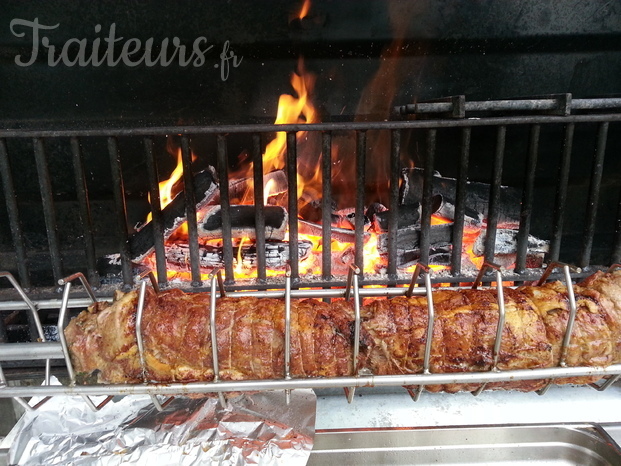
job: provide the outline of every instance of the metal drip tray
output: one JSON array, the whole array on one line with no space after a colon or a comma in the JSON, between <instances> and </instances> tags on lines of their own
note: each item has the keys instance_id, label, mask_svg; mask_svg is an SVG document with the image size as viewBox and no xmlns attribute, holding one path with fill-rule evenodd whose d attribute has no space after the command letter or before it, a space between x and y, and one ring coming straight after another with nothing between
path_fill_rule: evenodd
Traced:
<instances>
[{"instance_id":1,"label":"metal drip tray","mask_svg":"<svg viewBox=\"0 0 621 466\"><path fill-rule=\"evenodd\" d=\"M501 426L479 427L334 430L318 431L315 438L315 444L308 465L328 464L355 465L369 464L414 465L432 464L437 465L534 465L605 465L616 466L621 464L621 449L600 426L585 424L565 425Z\"/></svg>"}]
</instances>

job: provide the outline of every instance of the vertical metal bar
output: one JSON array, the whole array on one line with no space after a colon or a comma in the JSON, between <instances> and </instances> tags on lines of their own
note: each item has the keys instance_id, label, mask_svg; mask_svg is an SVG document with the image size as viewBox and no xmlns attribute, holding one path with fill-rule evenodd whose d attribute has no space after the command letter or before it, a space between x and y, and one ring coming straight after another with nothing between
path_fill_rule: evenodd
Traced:
<instances>
[{"instance_id":1,"label":"vertical metal bar","mask_svg":"<svg viewBox=\"0 0 621 466\"><path fill-rule=\"evenodd\" d=\"M120 157L117 140L114 136L107 139L108 150L110 159L113 185L113 193L117 217L117 225L119 233L119 250L123 279L125 287L131 287L133 283L128 237L127 224L127 213L125 199L125 194Z\"/></svg>"},{"instance_id":2,"label":"vertical metal bar","mask_svg":"<svg viewBox=\"0 0 621 466\"><path fill-rule=\"evenodd\" d=\"M496 238L496 233L499 217L499 204L501 187L503 163L504 158L506 134L506 126L499 126L497 130L497 136L495 156L493 165L492 184L490 188L490 196L488 212L486 236L484 246L485 253L484 257L486 262L493 262Z\"/></svg>"},{"instance_id":3,"label":"vertical metal bar","mask_svg":"<svg viewBox=\"0 0 621 466\"><path fill-rule=\"evenodd\" d=\"M35 160L37 168L43 211L50 254L51 264L54 281L56 282L63 276L62 265L62 258L60 252L58 233L51 180L47 164L43 140L39 138L34 138L33 141Z\"/></svg>"},{"instance_id":4,"label":"vertical metal bar","mask_svg":"<svg viewBox=\"0 0 621 466\"><path fill-rule=\"evenodd\" d=\"M145 152L145 158L149 183L151 209L152 215L153 238L155 251L157 278L159 284L164 285L167 283L167 268L164 244L164 229L162 221L161 202L159 188L159 177L158 168L155 156L153 152L153 141L151 137L146 137L143 141Z\"/></svg>"},{"instance_id":5,"label":"vertical metal bar","mask_svg":"<svg viewBox=\"0 0 621 466\"><path fill-rule=\"evenodd\" d=\"M80 211L80 215L84 242L86 263L88 280L94 286L99 286L99 279L96 268L96 256L90 205L88 195L88 188L84 172L82 151L78 137L71 137L70 143L73 159L73 163L77 197Z\"/></svg>"},{"instance_id":6,"label":"vertical metal bar","mask_svg":"<svg viewBox=\"0 0 621 466\"><path fill-rule=\"evenodd\" d=\"M609 124L608 122L601 122L598 130L597 143L591 176L587 205L583 241L583 248L580 255L579 266L584 268L590 264L590 259L595 231L595 226L598 207L599 194L600 190L607 139Z\"/></svg>"},{"instance_id":7,"label":"vertical metal bar","mask_svg":"<svg viewBox=\"0 0 621 466\"><path fill-rule=\"evenodd\" d=\"M332 132L322 132L322 159L321 163L322 171L322 278L329 281L332 277L332 270L331 265L332 261L331 254L331 224L332 202L332 187L331 183L332 177L332 159L331 161L332 136Z\"/></svg>"},{"instance_id":8,"label":"vertical metal bar","mask_svg":"<svg viewBox=\"0 0 621 466\"><path fill-rule=\"evenodd\" d=\"M621 262L621 191L620 191L618 204L617 211L615 227L615 241L612 252L610 264L616 264Z\"/></svg>"},{"instance_id":9,"label":"vertical metal bar","mask_svg":"<svg viewBox=\"0 0 621 466\"><path fill-rule=\"evenodd\" d=\"M23 239L22 231L19 217L18 208L13 180L5 139L0 139L0 177L2 181L4 194L8 217L10 230L16 256L16 265L18 276L23 287L30 288L31 284L28 268L28 261Z\"/></svg>"},{"instance_id":10,"label":"vertical metal bar","mask_svg":"<svg viewBox=\"0 0 621 466\"><path fill-rule=\"evenodd\" d=\"M8 343L8 336L6 326L4 320L4 318L0 316L0 344L4 343Z\"/></svg>"},{"instance_id":11,"label":"vertical metal bar","mask_svg":"<svg viewBox=\"0 0 621 466\"><path fill-rule=\"evenodd\" d=\"M234 276L233 257L232 232L230 206L229 184L228 180L227 141L226 135L222 134L217 134L217 156L218 174L220 181L220 199L222 218L223 257L225 273L225 280L227 284L233 284L235 280Z\"/></svg>"},{"instance_id":12,"label":"vertical metal bar","mask_svg":"<svg viewBox=\"0 0 621 466\"><path fill-rule=\"evenodd\" d=\"M389 280L397 280L397 241L399 200L399 185L401 169L400 159L401 141L401 130L393 130L391 134L390 174L389 200L388 225L388 257L387 272Z\"/></svg>"},{"instance_id":13,"label":"vertical metal bar","mask_svg":"<svg viewBox=\"0 0 621 466\"><path fill-rule=\"evenodd\" d=\"M503 284L503 278L500 271L496 271L497 280L496 284L497 288L497 297L499 309L499 320L498 320L496 337L493 352L493 370L497 370L497 367L500 354L503 330L505 324L506 314Z\"/></svg>"},{"instance_id":14,"label":"vertical metal bar","mask_svg":"<svg viewBox=\"0 0 621 466\"><path fill-rule=\"evenodd\" d=\"M432 288L431 283L431 278L429 272L425 267L424 277L425 283L427 300L428 318L426 333L425 347L423 365L423 374L430 374L430 361L433 338L433 333L435 321L435 313ZM407 388L409 394L415 402L419 400L425 385L419 385L415 391L410 388ZM414 277L412 283L415 283ZM417 264L417 269L419 268Z\"/></svg>"},{"instance_id":15,"label":"vertical metal bar","mask_svg":"<svg viewBox=\"0 0 621 466\"><path fill-rule=\"evenodd\" d=\"M505 301L504 297L503 278L499 268L494 265L485 263L484 268L491 266L496 269L496 279L497 297L499 316L493 350L493 361L491 369L492 372L498 372L498 363L502 342L502 338L506 317ZM476 390L471 393L475 396L477 396L483 391L487 385L486 381Z\"/></svg>"},{"instance_id":16,"label":"vertical metal bar","mask_svg":"<svg viewBox=\"0 0 621 466\"><path fill-rule=\"evenodd\" d=\"M461 147L458 176L456 188L456 197L454 218L451 263L451 271L453 275L457 275L461 274L462 256L461 252L463 245L463 238L466 204L466 197L468 174L471 134L471 128L462 128L461 141Z\"/></svg>"},{"instance_id":17,"label":"vertical metal bar","mask_svg":"<svg viewBox=\"0 0 621 466\"><path fill-rule=\"evenodd\" d=\"M135 328L137 346L141 368L143 380L146 384L147 380L147 376L144 352L144 343L142 335L142 322L146 292L146 282L142 281L140 285L138 301L136 309Z\"/></svg>"},{"instance_id":18,"label":"vertical metal bar","mask_svg":"<svg viewBox=\"0 0 621 466\"><path fill-rule=\"evenodd\" d=\"M57 325L59 338L63 351L66 366L71 385L75 385L75 372L71 360L67 341L64 332L64 330L67 324L67 314L68 304L72 283L69 281L64 282L64 287L63 292Z\"/></svg>"},{"instance_id":19,"label":"vertical metal bar","mask_svg":"<svg viewBox=\"0 0 621 466\"><path fill-rule=\"evenodd\" d=\"M431 129L427 131L425 159L424 163L423 188L421 216L420 255L419 263L428 264L430 252L430 237L432 206L433 182L434 163L436 147L436 129Z\"/></svg>"},{"instance_id":20,"label":"vertical metal bar","mask_svg":"<svg viewBox=\"0 0 621 466\"><path fill-rule=\"evenodd\" d=\"M551 237L551 241L549 259L550 262L555 262L559 260L560 251L565 211L570 167L575 125L573 122L566 125L562 155L559 168L558 181L553 219L553 229Z\"/></svg>"},{"instance_id":21,"label":"vertical metal bar","mask_svg":"<svg viewBox=\"0 0 621 466\"><path fill-rule=\"evenodd\" d=\"M262 156L261 133L254 133L252 136L253 147L252 152L254 183L255 224L257 259L257 278L260 282L264 282L267 278L266 267L265 246L266 244L265 233L264 188L263 183L263 163Z\"/></svg>"},{"instance_id":22,"label":"vertical metal bar","mask_svg":"<svg viewBox=\"0 0 621 466\"><path fill-rule=\"evenodd\" d=\"M214 375L214 383L219 383L219 359L217 337L216 310L216 300L217 296L216 291L216 282L221 274L220 270L212 272L211 276L210 309L210 333L212 353L212 360ZM226 407L227 403L223 393L219 391L218 395L220 402L223 407Z\"/></svg>"},{"instance_id":23,"label":"vertical metal bar","mask_svg":"<svg viewBox=\"0 0 621 466\"><path fill-rule=\"evenodd\" d=\"M565 280L565 284L567 291L570 310L564 336L561 347L559 359L559 367L567 367L565 360L570 346L575 320L577 313L577 308L573 286L569 266L565 264L555 262L548 265L544 274L539 281L537 285L544 283L547 278L556 267L563 267L563 269ZM544 395L553 383L554 379L549 379L544 387L537 391L537 395Z\"/></svg>"},{"instance_id":24,"label":"vertical metal bar","mask_svg":"<svg viewBox=\"0 0 621 466\"><path fill-rule=\"evenodd\" d=\"M352 376L358 376L358 362L360 346L361 318L359 283L359 275L362 269L350 263L347 280L347 285L344 293L344 297L347 302L350 298L353 290L354 300L354 313L355 317L354 324L354 342L352 360ZM356 387L344 387L348 403L352 403L355 393Z\"/></svg>"},{"instance_id":25,"label":"vertical metal bar","mask_svg":"<svg viewBox=\"0 0 621 466\"><path fill-rule=\"evenodd\" d=\"M146 370L144 342L142 334L142 320L144 311L144 307L146 295L146 281L141 281L138 300L136 311L136 339L139 356L143 377L143 382L148 384L148 379ZM150 397L153 404L158 411L163 411L163 408L171 402L174 396L169 397L164 403L160 403L160 402L156 395L151 394ZM149 277L157 292L157 284L152 272L149 272ZM144 274L140 277L143 278Z\"/></svg>"},{"instance_id":26,"label":"vertical metal bar","mask_svg":"<svg viewBox=\"0 0 621 466\"><path fill-rule=\"evenodd\" d=\"M59 337L63 351L66 366L70 381L70 385L74 386L76 382L76 377L71 360L67 341L64 332L67 322L67 314L68 304L71 287L71 281L76 278L80 278L85 287L89 290L89 294L95 303L95 301L90 286L81 273L76 273L64 279L59 279L59 284L64 286L63 292L57 325ZM97 411L104 407L114 396L107 396L99 405L95 405L88 395L80 395L92 411Z\"/></svg>"},{"instance_id":27,"label":"vertical metal bar","mask_svg":"<svg viewBox=\"0 0 621 466\"><path fill-rule=\"evenodd\" d=\"M287 145L287 151L286 168L288 184L288 198L289 232L289 255L292 280L299 279L299 266L298 262L299 258L298 243L298 215L297 192L297 141L295 132L288 132L286 137Z\"/></svg>"},{"instance_id":28,"label":"vertical metal bar","mask_svg":"<svg viewBox=\"0 0 621 466\"><path fill-rule=\"evenodd\" d=\"M517 273L524 273L526 266L526 261L528 245L528 238L530 231L533 201L534 199L534 184L539 147L540 125L533 125L530 129L529 149L528 154L525 171L525 178L522 199L522 203L520 215L520 223L517 238L516 264L515 269Z\"/></svg>"},{"instance_id":29,"label":"vertical metal bar","mask_svg":"<svg viewBox=\"0 0 621 466\"><path fill-rule=\"evenodd\" d=\"M362 131L357 131L356 158L356 166L355 170L356 182L355 215L355 256L354 260L356 265L364 273L364 216L366 175L366 163L367 143L366 132Z\"/></svg>"},{"instance_id":30,"label":"vertical metal bar","mask_svg":"<svg viewBox=\"0 0 621 466\"><path fill-rule=\"evenodd\" d=\"M291 379L290 370L291 344L291 276L290 269L288 266L285 277L285 341L284 374L285 380ZM286 405L290 404L290 400L291 390L285 390L285 395Z\"/></svg>"},{"instance_id":31,"label":"vertical metal bar","mask_svg":"<svg viewBox=\"0 0 621 466\"><path fill-rule=\"evenodd\" d=\"M573 286L569 266L565 265L563 269L570 307L570 314L568 318L567 327L562 343L559 365L562 367L566 367L566 359L571 341L577 312L577 308Z\"/></svg>"},{"instance_id":32,"label":"vertical metal bar","mask_svg":"<svg viewBox=\"0 0 621 466\"><path fill-rule=\"evenodd\" d=\"M198 237L196 209L196 199L194 183L194 179L191 166L192 160L189 138L185 135L181 137L181 154L183 169L184 191L185 206L188 229L189 252L190 256L190 266L192 281L192 286L201 286L201 280Z\"/></svg>"}]
</instances>

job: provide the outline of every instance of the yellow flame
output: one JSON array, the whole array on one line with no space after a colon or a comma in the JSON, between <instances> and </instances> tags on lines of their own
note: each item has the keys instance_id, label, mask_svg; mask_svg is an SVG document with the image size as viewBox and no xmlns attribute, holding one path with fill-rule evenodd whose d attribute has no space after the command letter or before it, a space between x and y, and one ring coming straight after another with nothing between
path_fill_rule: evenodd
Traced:
<instances>
[{"instance_id":1,"label":"yellow flame","mask_svg":"<svg viewBox=\"0 0 621 466\"><path fill-rule=\"evenodd\" d=\"M241 239L241 240L238 247L237 258L237 263L235 268L235 272L236 276L239 275L243 275L244 273L243 263L242 250L244 243L250 239L245 237Z\"/></svg>"},{"instance_id":2,"label":"yellow flame","mask_svg":"<svg viewBox=\"0 0 621 466\"><path fill-rule=\"evenodd\" d=\"M264 204L265 206L268 202L269 196L270 196L272 191L275 187L276 183L273 179L270 179L266 184L264 190Z\"/></svg>"},{"instance_id":3,"label":"yellow flame","mask_svg":"<svg viewBox=\"0 0 621 466\"><path fill-rule=\"evenodd\" d=\"M160 206L162 209L171 203L176 193L173 194L173 188L182 177L183 175L183 171L182 152L180 147L177 151L177 164L175 168L168 179L159 182ZM152 213L150 212L147 217L146 222L150 222L152 218ZM191 158L193 162L196 158L196 156L192 152ZM151 200L149 194L148 199L150 203Z\"/></svg>"},{"instance_id":4,"label":"yellow flame","mask_svg":"<svg viewBox=\"0 0 621 466\"><path fill-rule=\"evenodd\" d=\"M297 95L297 97L287 94L282 94L279 99L277 114L275 124L311 123L316 122L316 111L312 103L309 99L309 93L313 86L315 79L313 75L305 72L302 59L299 60L299 73L293 73L291 80L291 84ZM268 173L274 170L285 168L284 155L286 147L286 132L278 132L275 138L267 145L263 159L264 167L264 173ZM297 133L298 138L302 137L306 134L305 130Z\"/></svg>"}]
</instances>

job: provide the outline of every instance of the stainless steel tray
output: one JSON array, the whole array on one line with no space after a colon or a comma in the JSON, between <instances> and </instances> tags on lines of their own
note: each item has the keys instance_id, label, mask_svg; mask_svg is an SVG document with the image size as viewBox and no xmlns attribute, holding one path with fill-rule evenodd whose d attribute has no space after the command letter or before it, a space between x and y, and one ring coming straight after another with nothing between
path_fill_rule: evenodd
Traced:
<instances>
[{"instance_id":1,"label":"stainless steel tray","mask_svg":"<svg viewBox=\"0 0 621 466\"><path fill-rule=\"evenodd\" d=\"M597 465L616 466L621 465L621 449L600 426L587 424L566 425L494 426L476 427L330 430L317 432L314 446L308 465L334 464L343 465L422 465L426 464L443 465L557 465Z\"/></svg>"}]
</instances>

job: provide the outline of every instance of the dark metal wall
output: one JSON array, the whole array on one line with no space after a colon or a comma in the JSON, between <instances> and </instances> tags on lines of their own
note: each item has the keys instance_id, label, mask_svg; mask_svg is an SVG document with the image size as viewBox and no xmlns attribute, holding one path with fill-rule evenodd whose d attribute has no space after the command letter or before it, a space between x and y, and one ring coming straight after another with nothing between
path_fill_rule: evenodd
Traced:
<instances>
[{"instance_id":1,"label":"dark metal wall","mask_svg":"<svg viewBox=\"0 0 621 466\"><path fill-rule=\"evenodd\" d=\"M237 123L274 120L278 94L289 91L289 77L300 55L305 57L307 68L317 75L316 100L326 119L365 113L369 117L385 117L384 102L404 103L462 93L473 99L491 99L571 92L576 97L589 97L621 93L621 4L604 0L586 1L435 0L402 2L312 0L308 18L296 20L302 1L242 1L178 2L156 1L101 2L56 0L36 2L6 1L0 13L0 73L2 108L0 118L5 126L42 125L84 126L109 119L117 126L128 122L161 123ZM155 44L174 37L190 47L195 39L202 36L215 48L206 55L206 65L181 67L177 61L167 66L49 66L42 46L37 63L25 68L14 64L16 54L30 55L33 41L27 28L14 27L14 31L27 33L22 38L14 36L8 24L17 18L59 27L44 33L58 49L70 38L86 39L90 48L96 38L106 38L111 24L116 24L117 54L126 39L139 38L143 44L152 36ZM243 60L224 83L216 66L225 40ZM363 91L379 70L380 83L366 99ZM102 32L94 32L98 23Z\"/></svg>"}]
</instances>

